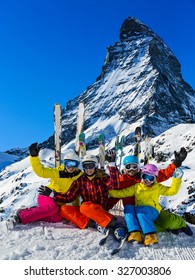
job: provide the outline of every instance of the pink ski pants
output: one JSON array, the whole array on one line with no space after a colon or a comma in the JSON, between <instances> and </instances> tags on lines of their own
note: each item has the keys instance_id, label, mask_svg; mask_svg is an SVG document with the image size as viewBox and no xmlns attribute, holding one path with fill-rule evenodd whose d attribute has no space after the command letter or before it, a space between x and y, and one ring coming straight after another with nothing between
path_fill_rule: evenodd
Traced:
<instances>
[{"instance_id":1,"label":"pink ski pants","mask_svg":"<svg viewBox=\"0 0 195 280\"><path fill-rule=\"evenodd\" d=\"M45 221L53 223L58 222L62 220L62 217L59 212L60 207L51 197L40 195L38 195L38 206L19 210L18 214L21 220L22 225L23 224L26 224L31 223L37 221Z\"/></svg>"}]
</instances>

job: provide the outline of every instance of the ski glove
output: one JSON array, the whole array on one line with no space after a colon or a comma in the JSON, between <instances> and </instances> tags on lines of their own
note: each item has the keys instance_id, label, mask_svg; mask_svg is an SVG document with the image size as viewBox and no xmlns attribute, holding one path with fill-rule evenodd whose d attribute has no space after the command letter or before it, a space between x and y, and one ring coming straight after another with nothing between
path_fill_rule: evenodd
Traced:
<instances>
[{"instance_id":1,"label":"ski glove","mask_svg":"<svg viewBox=\"0 0 195 280\"><path fill-rule=\"evenodd\" d=\"M54 192L49 188L45 186L41 185L38 190L38 193L41 195L48 196L53 198L54 196Z\"/></svg>"},{"instance_id":2,"label":"ski glove","mask_svg":"<svg viewBox=\"0 0 195 280\"><path fill-rule=\"evenodd\" d=\"M40 149L38 147L38 143L37 142L32 144L31 144L29 148L30 155L33 157L37 157Z\"/></svg>"},{"instance_id":3,"label":"ski glove","mask_svg":"<svg viewBox=\"0 0 195 280\"><path fill-rule=\"evenodd\" d=\"M116 152L113 150L108 150L106 153L105 159L107 159L105 160L109 162L109 163L117 161L116 160Z\"/></svg>"},{"instance_id":4,"label":"ski glove","mask_svg":"<svg viewBox=\"0 0 195 280\"><path fill-rule=\"evenodd\" d=\"M185 148L183 147L182 147L179 152L174 151L175 158L173 162L174 163L176 167L180 167L182 163L185 159L187 156L187 152Z\"/></svg>"},{"instance_id":5,"label":"ski glove","mask_svg":"<svg viewBox=\"0 0 195 280\"><path fill-rule=\"evenodd\" d=\"M176 178L182 178L184 173L182 169L178 167L179 168L176 168L173 174L173 177Z\"/></svg>"}]
</instances>

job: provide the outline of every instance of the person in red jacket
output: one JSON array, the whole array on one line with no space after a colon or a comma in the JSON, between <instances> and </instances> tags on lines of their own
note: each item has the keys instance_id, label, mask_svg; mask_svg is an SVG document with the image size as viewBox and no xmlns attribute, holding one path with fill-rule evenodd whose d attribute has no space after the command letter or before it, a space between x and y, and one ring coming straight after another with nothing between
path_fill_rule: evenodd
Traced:
<instances>
[{"instance_id":1,"label":"person in red jacket","mask_svg":"<svg viewBox=\"0 0 195 280\"><path fill-rule=\"evenodd\" d=\"M183 219L182 217L172 213L170 213L166 210L161 210L159 217L156 221L155 224L158 232L167 230L173 233L178 234L180 231L192 236L192 231ZM119 189L124 189L141 182L141 173L139 161L137 157L132 155L129 155L124 158L123 163L124 167L123 174L119 177L120 184ZM160 169L157 179L158 183L165 181L173 176L173 174L176 168L181 166L182 162L184 161L187 156L187 151L183 146L179 152L174 152L175 158L173 162L165 169ZM131 197L123 198L122 200L124 207L127 205L135 205L135 197L133 196ZM109 204L108 208L111 209L115 206L120 199L119 198L115 198L109 197Z\"/></svg>"}]
</instances>

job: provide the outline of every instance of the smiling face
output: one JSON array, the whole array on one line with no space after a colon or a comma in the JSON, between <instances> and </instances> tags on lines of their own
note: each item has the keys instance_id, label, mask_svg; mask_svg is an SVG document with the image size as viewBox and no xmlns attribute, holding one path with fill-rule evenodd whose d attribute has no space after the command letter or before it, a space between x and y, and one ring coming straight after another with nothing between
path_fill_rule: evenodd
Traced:
<instances>
[{"instance_id":1,"label":"smiling face","mask_svg":"<svg viewBox=\"0 0 195 280\"><path fill-rule=\"evenodd\" d=\"M94 175L96 170L96 166L95 162L84 162L82 165L83 169L87 176L92 176Z\"/></svg>"},{"instance_id":2,"label":"smiling face","mask_svg":"<svg viewBox=\"0 0 195 280\"><path fill-rule=\"evenodd\" d=\"M128 163L130 164L126 164L125 167L125 173L132 177L136 175L139 171L139 165L136 163Z\"/></svg>"},{"instance_id":3,"label":"smiling face","mask_svg":"<svg viewBox=\"0 0 195 280\"><path fill-rule=\"evenodd\" d=\"M95 174L95 168L91 169L86 169L83 171L87 174L85 175L92 176Z\"/></svg>"},{"instance_id":4,"label":"smiling face","mask_svg":"<svg viewBox=\"0 0 195 280\"><path fill-rule=\"evenodd\" d=\"M75 167L65 167L65 168L68 173L72 173L76 170L78 169Z\"/></svg>"}]
</instances>

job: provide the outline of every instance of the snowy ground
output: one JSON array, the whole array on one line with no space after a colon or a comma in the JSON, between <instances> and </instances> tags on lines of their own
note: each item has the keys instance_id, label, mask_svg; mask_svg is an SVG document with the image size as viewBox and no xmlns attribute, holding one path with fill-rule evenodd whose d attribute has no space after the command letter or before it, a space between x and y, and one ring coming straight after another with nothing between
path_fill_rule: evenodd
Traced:
<instances>
[{"instance_id":1,"label":"snowy ground","mask_svg":"<svg viewBox=\"0 0 195 280\"><path fill-rule=\"evenodd\" d=\"M7 232L4 222L2 222L0 232L0 258L1 272L4 271L10 277L18 276L17 279L26 279L30 277L35 278L34 271L38 271L39 275L45 275L45 268L53 269L66 267L70 270L65 279L75 279L73 276L80 279L93 279L100 274L102 279L119 279L127 279L127 274L132 279L136 279L141 276L148 277L155 279L162 279L162 274L164 279L174 280L182 276L190 277L193 272L193 266L195 258L195 225L191 226L194 234L191 238L183 233L177 236L170 233L158 233L159 243L149 247L145 247L139 244L133 244L126 242L124 246L118 254L111 256L110 252L118 244L111 235L109 238L107 244L101 247L98 244L102 236L99 232L87 229L81 230L68 223L64 224L60 223L54 225L45 223L38 223L31 225L27 225L17 226L12 232ZM82 275L78 276L73 273L77 270L84 270L86 274L92 271L95 275ZM157 277L156 272L151 275L147 267L152 267L153 271L157 271L161 274ZM49 272L47 279L54 279ZM132 273L132 267L136 267L136 273ZM24 271L28 271L31 275L25 276ZM54 278L61 279L61 276L58 275ZM102 269L106 274L102 275ZM145 275L147 269L149 275ZM171 275L168 274L171 270ZM10 265L12 269L9 270Z\"/></svg>"},{"instance_id":2,"label":"snowy ground","mask_svg":"<svg viewBox=\"0 0 195 280\"><path fill-rule=\"evenodd\" d=\"M159 243L149 247L145 247L139 244L126 243L119 253L113 256L109 254L118 244L114 239L114 237L110 236L107 243L102 248L98 244L103 235L95 230L90 229L82 230L75 227L71 224L67 222L65 223L51 224L42 222L29 225L18 225L15 229L10 232L7 232L4 221L1 223L0 244L1 248L0 253L0 259L3 260L114 260L195 260L195 225L190 225L194 233L194 234L191 238L183 233L176 235L167 232L165 233L158 233Z\"/></svg>"}]
</instances>

